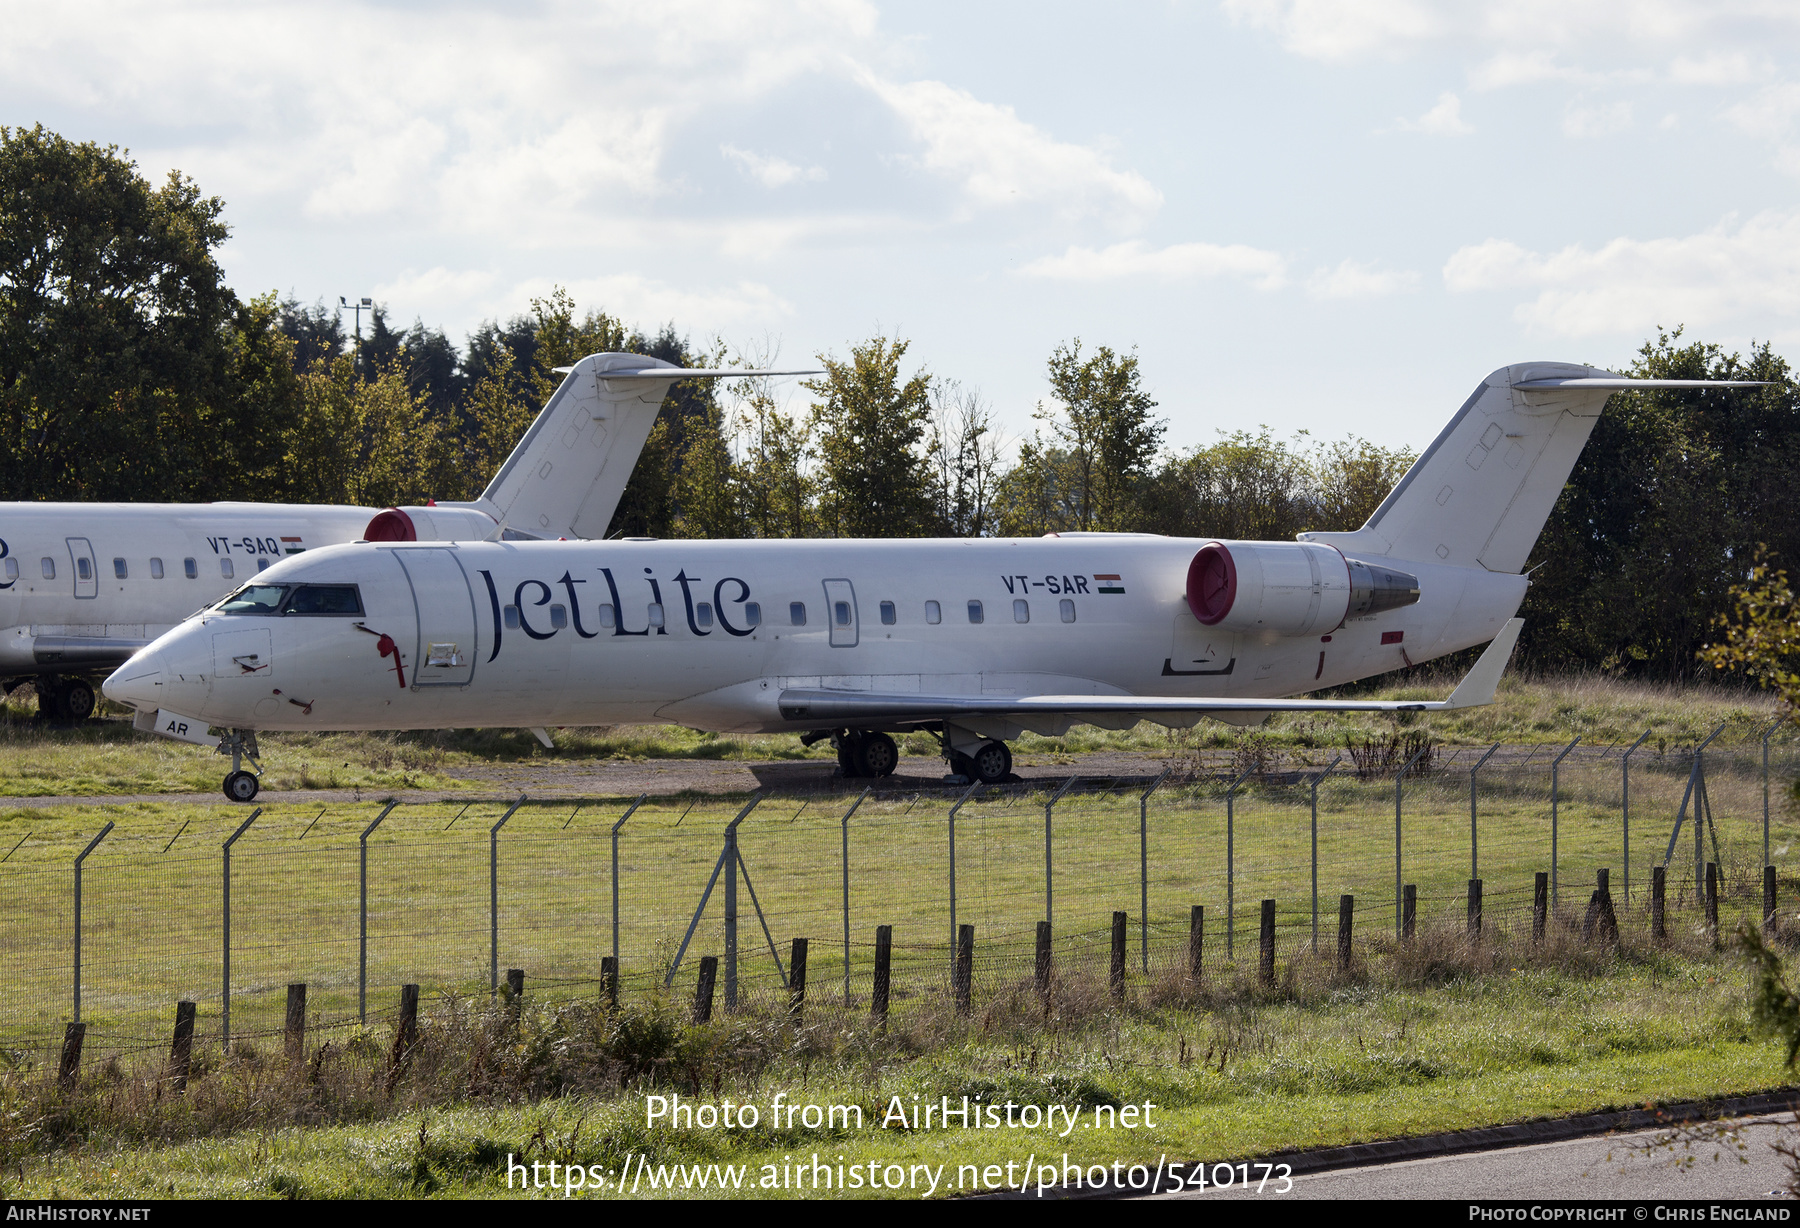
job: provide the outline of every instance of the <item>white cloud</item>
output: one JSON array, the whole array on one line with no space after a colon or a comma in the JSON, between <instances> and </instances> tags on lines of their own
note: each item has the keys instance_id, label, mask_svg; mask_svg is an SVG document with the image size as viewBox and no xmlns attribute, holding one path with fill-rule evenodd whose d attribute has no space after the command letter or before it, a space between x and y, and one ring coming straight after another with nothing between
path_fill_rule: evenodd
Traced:
<instances>
[{"instance_id":1,"label":"white cloud","mask_svg":"<svg viewBox=\"0 0 1800 1228\"><path fill-rule=\"evenodd\" d=\"M1768 336L1770 316L1791 317L1800 312L1800 212L1766 211L1739 225L1733 217L1698 235L1647 240L1619 237L1594 250L1578 244L1545 255L1496 238L1462 248L1452 255L1442 270L1445 284L1453 292L1536 290L1536 296L1515 306L1514 318L1536 333L1567 337L1641 333L1659 325L1683 324L1696 328L1715 328L1731 322L1749 320L1753 330Z\"/></svg>"},{"instance_id":2,"label":"white cloud","mask_svg":"<svg viewBox=\"0 0 1800 1228\"><path fill-rule=\"evenodd\" d=\"M1135 225L1157 210L1164 200L1160 191L1140 174L1115 169L1104 154L1087 146L1059 141L1018 117L1012 107L985 102L962 90L931 79L899 84L865 73L862 82L891 108L923 150L916 160L922 168L957 182L969 201L989 208L1039 204L1068 219L1093 215L1120 225Z\"/></svg>"},{"instance_id":3,"label":"white cloud","mask_svg":"<svg viewBox=\"0 0 1800 1228\"><path fill-rule=\"evenodd\" d=\"M722 155L739 165L748 176L769 188L778 188L798 181L821 182L827 179L828 175L824 168L817 166L803 167L772 155L765 155L726 144L720 147Z\"/></svg>"},{"instance_id":4,"label":"white cloud","mask_svg":"<svg viewBox=\"0 0 1800 1228\"><path fill-rule=\"evenodd\" d=\"M1262 290L1276 290L1286 284L1287 261L1281 254L1244 245L1225 246L1194 242L1154 249L1139 241L1128 241L1099 250L1071 245L1062 255L1042 257L1025 265L1020 272L1033 276L1066 281L1097 281L1147 277L1169 282L1219 277L1239 278Z\"/></svg>"},{"instance_id":5,"label":"white cloud","mask_svg":"<svg viewBox=\"0 0 1800 1228\"><path fill-rule=\"evenodd\" d=\"M1603 137L1628 129L1632 122L1632 109L1629 103L1621 101L1598 105L1571 105L1565 112L1562 124L1564 135L1574 139L1581 139Z\"/></svg>"},{"instance_id":6,"label":"white cloud","mask_svg":"<svg viewBox=\"0 0 1800 1228\"><path fill-rule=\"evenodd\" d=\"M1420 278L1416 272L1408 270L1380 270L1372 264L1346 259L1333 269L1319 268L1306 281L1307 294L1312 298L1322 300L1364 299L1414 291L1419 288Z\"/></svg>"},{"instance_id":7,"label":"white cloud","mask_svg":"<svg viewBox=\"0 0 1800 1228\"><path fill-rule=\"evenodd\" d=\"M1397 119L1396 126L1399 130L1432 135L1460 136L1472 133L1475 129L1461 118L1460 101L1454 93L1446 92L1440 95L1435 105L1416 120Z\"/></svg>"},{"instance_id":8,"label":"white cloud","mask_svg":"<svg viewBox=\"0 0 1800 1228\"><path fill-rule=\"evenodd\" d=\"M1236 22L1273 32L1287 50L1307 58L1329 61L1351 59L1371 54L1392 58L1453 28L1452 16L1427 0L1222 0L1221 9Z\"/></svg>"}]
</instances>

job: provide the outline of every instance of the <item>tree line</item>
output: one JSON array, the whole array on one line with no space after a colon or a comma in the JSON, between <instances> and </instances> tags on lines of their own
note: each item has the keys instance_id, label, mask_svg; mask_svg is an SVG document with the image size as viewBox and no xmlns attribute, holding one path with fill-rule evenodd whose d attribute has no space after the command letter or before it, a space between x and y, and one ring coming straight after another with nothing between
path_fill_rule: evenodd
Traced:
<instances>
[{"instance_id":1,"label":"tree line","mask_svg":"<svg viewBox=\"0 0 1800 1228\"><path fill-rule=\"evenodd\" d=\"M42 128L0 130L0 499L325 502L377 506L475 498L558 383L554 369L594 352L627 350L685 366L763 365L772 355L695 345L671 323L647 333L558 289L512 320L485 323L460 346L420 321L400 330L378 304L358 337L332 308L268 294L243 298L227 285L214 255L227 235L221 202L178 173L152 186L118 148L71 142ZM905 338L876 336L817 358L825 373L793 387L756 380L678 383L670 390L608 534L706 538L1020 536L1081 529L1264 540L1360 526L1415 458L1351 435L1330 441L1238 429L1196 448L1173 450L1135 352L1069 339L1046 358L1045 393L1023 438L1007 439L980 391L919 364ZM1601 419L1534 552L1524 653L1534 664L1673 679L1700 671L1696 658L1761 545L1775 562L1796 557L1800 534L1783 501L1800 473L1800 389L1767 343L1739 356L1672 331L1646 343L1628 370L1645 376L1768 379L1763 389L1619 393Z\"/></svg>"}]
</instances>

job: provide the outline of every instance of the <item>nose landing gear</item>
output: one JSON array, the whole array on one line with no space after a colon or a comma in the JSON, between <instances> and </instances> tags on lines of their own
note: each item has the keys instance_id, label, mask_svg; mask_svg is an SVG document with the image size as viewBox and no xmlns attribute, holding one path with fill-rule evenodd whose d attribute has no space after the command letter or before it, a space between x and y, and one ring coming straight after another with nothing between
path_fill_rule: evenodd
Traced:
<instances>
[{"instance_id":1,"label":"nose landing gear","mask_svg":"<svg viewBox=\"0 0 1800 1228\"><path fill-rule=\"evenodd\" d=\"M219 742L218 753L232 755L233 770L223 780L223 793L228 800L239 803L248 803L257 796L260 785L259 776L262 770L259 760L259 751L254 730L233 729ZM242 764L247 758L257 772L243 771Z\"/></svg>"}]
</instances>

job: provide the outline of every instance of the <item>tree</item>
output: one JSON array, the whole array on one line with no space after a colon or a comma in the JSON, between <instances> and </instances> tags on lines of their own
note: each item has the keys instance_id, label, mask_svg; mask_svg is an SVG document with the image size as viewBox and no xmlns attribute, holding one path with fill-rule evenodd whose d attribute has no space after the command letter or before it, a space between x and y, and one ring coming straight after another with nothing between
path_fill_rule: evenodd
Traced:
<instances>
[{"instance_id":1,"label":"tree","mask_svg":"<svg viewBox=\"0 0 1800 1228\"><path fill-rule=\"evenodd\" d=\"M848 363L821 354L826 375L801 384L816 396L810 414L818 460L820 529L828 535L839 537L916 537L933 535L938 529L932 495L930 461L923 448L930 422L930 378L923 370L902 382L899 369L909 344L903 340L878 337L852 347Z\"/></svg>"},{"instance_id":2,"label":"tree","mask_svg":"<svg viewBox=\"0 0 1800 1228\"><path fill-rule=\"evenodd\" d=\"M1733 616L1719 615L1714 625L1725 632L1725 638L1700 650L1700 659L1717 670L1737 673L1777 692L1788 720L1800 715L1800 610L1786 572L1774 568L1768 560L1766 548L1759 544L1747 581L1732 588Z\"/></svg>"},{"instance_id":3,"label":"tree","mask_svg":"<svg viewBox=\"0 0 1800 1228\"><path fill-rule=\"evenodd\" d=\"M303 501L384 506L421 503L435 495L429 485L438 466L440 441L398 367L392 365L370 381L362 380L350 356L341 356L327 367L318 367L301 377L301 417L291 433L285 467L290 479L290 497Z\"/></svg>"},{"instance_id":4,"label":"tree","mask_svg":"<svg viewBox=\"0 0 1800 1228\"><path fill-rule=\"evenodd\" d=\"M745 530L752 536L765 539L810 537L814 533L816 485L810 472L813 457L806 433L801 424L777 403L767 378L737 381L738 407L727 429L740 450L736 464L736 483L745 518ZM753 368L766 367L773 361L772 353L751 354L742 364Z\"/></svg>"},{"instance_id":5,"label":"tree","mask_svg":"<svg viewBox=\"0 0 1800 1228\"><path fill-rule=\"evenodd\" d=\"M1075 522L1067 527L1082 530L1126 530L1137 519L1143 491L1166 429L1166 421L1151 416L1158 403L1142 390L1136 353L1120 356L1104 345L1084 361L1079 337L1053 351L1047 367L1052 390L1063 406L1060 416L1040 406L1036 416L1047 423L1069 469L1062 486L1069 492Z\"/></svg>"},{"instance_id":6,"label":"tree","mask_svg":"<svg viewBox=\"0 0 1800 1228\"><path fill-rule=\"evenodd\" d=\"M964 390L956 381L940 380L933 385L931 393L931 432L928 453L935 463L934 484L938 520L944 532L952 536L981 537L995 532L1002 441L989 410L976 390Z\"/></svg>"},{"instance_id":7,"label":"tree","mask_svg":"<svg viewBox=\"0 0 1800 1228\"><path fill-rule=\"evenodd\" d=\"M0 127L0 498L154 499L212 497L216 482L238 480L229 462L196 473L188 462L260 423L243 418L265 406L233 403L234 330L273 325L265 315L242 316L213 254L228 235L220 202L174 171L160 188L149 185L119 148L69 141L38 126L30 130Z\"/></svg>"}]
</instances>

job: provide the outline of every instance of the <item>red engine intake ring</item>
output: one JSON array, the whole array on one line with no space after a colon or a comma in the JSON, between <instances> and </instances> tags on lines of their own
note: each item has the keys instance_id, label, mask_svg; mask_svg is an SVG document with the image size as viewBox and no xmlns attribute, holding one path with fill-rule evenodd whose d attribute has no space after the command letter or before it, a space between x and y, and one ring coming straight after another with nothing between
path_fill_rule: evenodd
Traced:
<instances>
[{"instance_id":1,"label":"red engine intake ring","mask_svg":"<svg viewBox=\"0 0 1800 1228\"><path fill-rule=\"evenodd\" d=\"M417 540L415 526L408 515L397 508L389 507L372 518L365 530L364 539L371 542L413 542Z\"/></svg>"},{"instance_id":2,"label":"red engine intake ring","mask_svg":"<svg viewBox=\"0 0 1800 1228\"><path fill-rule=\"evenodd\" d=\"M1221 544L1213 543L1201 549L1191 561L1187 574L1186 597L1190 610L1201 624L1209 626L1216 625L1228 615L1235 601L1237 590L1237 577L1235 564L1228 549Z\"/></svg>"}]
</instances>

